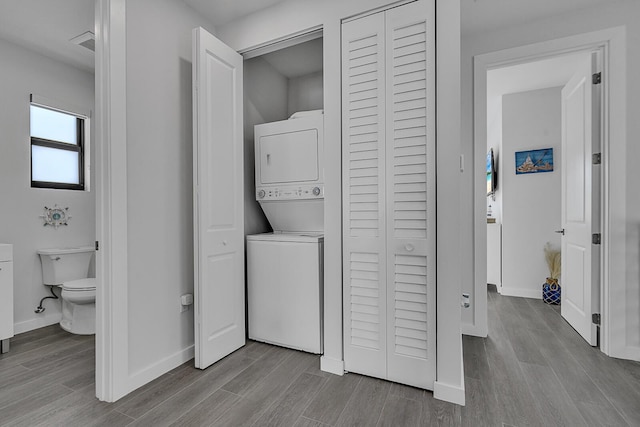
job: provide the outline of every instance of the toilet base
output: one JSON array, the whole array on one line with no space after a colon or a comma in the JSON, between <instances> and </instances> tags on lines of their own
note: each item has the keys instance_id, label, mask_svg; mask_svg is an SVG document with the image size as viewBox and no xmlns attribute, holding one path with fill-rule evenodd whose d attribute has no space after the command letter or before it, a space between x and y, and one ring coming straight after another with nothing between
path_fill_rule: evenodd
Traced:
<instances>
[{"instance_id":1,"label":"toilet base","mask_svg":"<svg viewBox=\"0 0 640 427\"><path fill-rule=\"evenodd\" d=\"M62 308L62 319L60 323L61 328L69 333L81 335L91 335L95 334L95 303L89 304L75 304L63 299Z\"/></svg>"}]
</instances>

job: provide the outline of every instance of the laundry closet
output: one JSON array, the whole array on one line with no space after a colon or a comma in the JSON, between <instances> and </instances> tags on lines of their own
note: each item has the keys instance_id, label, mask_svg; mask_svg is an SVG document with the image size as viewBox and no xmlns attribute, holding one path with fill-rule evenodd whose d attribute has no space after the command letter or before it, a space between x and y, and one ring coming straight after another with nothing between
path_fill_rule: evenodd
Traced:
<instances>
[{"instance_id":1,"label":"laundry closet","mask_svg":"<svg viewBox=\"0 0 640 427\"><path fill-rule=\"evenodd\" d=\"M359 373L432 390L436 375L435 197L435 17L427 2L414 2L346 20L342 24L342 156L343 330L345 371ZM297 112L322 109L322 71L314 71L301 77L289 76L286 100L283 89L275 95L278 79L268 65L281 69L287 64L314 63L297 55L309 55L315 43L320 49L314 59L321 62L321 44L317 40L245 61L245 138L251 138L255 123L287 119ZM252 301L253 242L250 235L247 242L249 338L261 340L253 334L251 318L257 307ZM247 156L245 165L256 173L256 180L247 174L247 183L259 183L260 164L251 162L259 152ZM247 191L247 211L253 209L258 219L261 212L249 205L256 193ZM268 108L261 117L260 102L265 102L266 89L269 93ZM259 146L253 141L246 141L245 150ZM267 301L268 295L263 293L259 301ZM275 117L276 106L281 112L279 117ZM247 227L252 223L247 213ZM286 68L280 73L286 76Z\"/></svg>"},{"instance_id":2,"label":"laundry closet","mask_svg":"<svg viewBox=\"0 0 640 427\"><path fill-rule=\"evenodd\" d=\"M341 50L331 54L341 56L340 86L336 87L338 58L323 59L322 39L317 38L254 57L245 51L244 58L199 28L194 34L196 129L199 140L196 160L198 225L206 226L201 235L196 226L196 276L202 296L196 306L196 344L196 366L205 367L244 343L244 330L251 339L323 354L323 319L342 318L342 350L338 356L332 339L329 372L353 372L433 390L436 377L436 253L435 32L435 9L433 1L414 1L341 19ZM335 223L324 229L324 151L335 153L326 167L333 172L327 194L334 198L327 212L341 209L342 284L337 279L323 283L323 233L337 237ZM341 121L323 125L324 82L341 91ZM215 274L226 275L225 286L244 279L239 266L246 266L247 295L230 285L226 301L206 285ZM208 181L205 174L235 174L230 158L244 159L244 177ZM312 348L280 339L312 335L316 337ZM242 90L237 73L244 68L244 112L235 101ZM244 126L243 154L231 143ZM234 204L221 204L213 198L217 191L233 198ZM293 247L307 239L316 247L313 251L300 251ZM243 181L243 200L238 203L238 192L227 189ZM282 334L266 336L255 326L266 326ZM323 141L322 133L333 135L341 127L342 138ZM290 298L302 283L311 285L307 292ZM343 298L339 307L333 293L341 285ZM220 98L230 101L236 108L219 108ZM307 329L286 332L286 328L297 322ZM313 302L297 313L283 313L309 303L312 294ZM245 218L241 237L236 232L240 225L234 218ZM341 163L341 188L334 184ZM247 301L247 329L241 303ZM322 70L322 62L334 64L330 70ZM328 325L330 338L339 331ZM198 313L216 313L210 320ZM290 249L275 248L276 240ZM306 262L297 260L305 252ZM335 157L341 146L341 160ZM218 135L235 136L223 140ZM290 316L272 318L273 314Z\"/></svg>"},{"instance_id":3,"label":"laundry closet","mask_svg":"<svg viewBox=\"0 0 640 427\"><path fill-rule=\"evenodd\" d=\"M247 331L250 339L318 354L323 353L323 268L324 246L324 177L323 48L321 32L305 36L308 40L244 61L245 149L246 226L256 225L256 229L246 231Z\"/></svg>"}]
</instances>

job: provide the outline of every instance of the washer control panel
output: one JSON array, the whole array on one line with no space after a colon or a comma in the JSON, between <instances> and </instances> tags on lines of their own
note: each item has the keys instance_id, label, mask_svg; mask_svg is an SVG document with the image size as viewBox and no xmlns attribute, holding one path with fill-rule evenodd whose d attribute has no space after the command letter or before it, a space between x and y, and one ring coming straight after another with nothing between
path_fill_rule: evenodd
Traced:
<instances>
[{"instance_id":1,"label":"washer control panel","mask_svg":"<svg viewBox=\"0 0 640 427\"><path fill-rule=\"evenodd\" d=\"M268 201L277 200L316 199L324 197L324 186L312 185L310 186L289 186L275 187L271 186L267 187L260 187L256 189L256 200L260 201L264 200Z\"/></svg>"}]
</instances>

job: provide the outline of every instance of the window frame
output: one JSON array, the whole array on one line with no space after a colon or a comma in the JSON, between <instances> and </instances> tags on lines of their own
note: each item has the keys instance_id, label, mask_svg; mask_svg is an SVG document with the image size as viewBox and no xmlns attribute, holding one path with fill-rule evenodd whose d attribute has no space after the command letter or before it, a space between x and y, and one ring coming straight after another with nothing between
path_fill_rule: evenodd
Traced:
<instances>
[{"instance_id":1,"label":"window frame","mask_svg":"<svg viewBox=\"0 0 640 427\"><path fill-rule=\"evenodd\" d=\"M85 130L87 118L78 114L56 108L31 100L29 105L74 116L76 120L76 144L31 136L31 130L29 131L30 141L30 174L31 188L40 188L70 190L83 191L86 189L85 182ZM38 181L33 179L33 146L37 146L68 151L76 152L78 156L78 172L79 184L70 183L43 181Z\"/></svg>"}]
</instances>

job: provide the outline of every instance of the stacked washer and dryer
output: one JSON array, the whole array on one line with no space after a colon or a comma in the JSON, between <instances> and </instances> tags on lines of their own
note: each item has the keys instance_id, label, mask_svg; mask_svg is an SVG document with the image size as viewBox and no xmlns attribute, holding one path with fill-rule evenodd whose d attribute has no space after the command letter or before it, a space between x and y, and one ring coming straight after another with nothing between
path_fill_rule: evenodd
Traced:
<instances>
[{"instance_id":1,"label":"stacked washer and dryer","mask_svg":"<svg viewBox=\"0 0 640 427\"><path fill-rule=\"evenodd\" d=\"M274 232L247 236L247 276L248 322L249 338L255 340L319 354L323 352L322 330L323 296L324 159L323 110L296 113L287 120L255 126L255 165L256 197Z\"/></svg>"}]
</instances>

